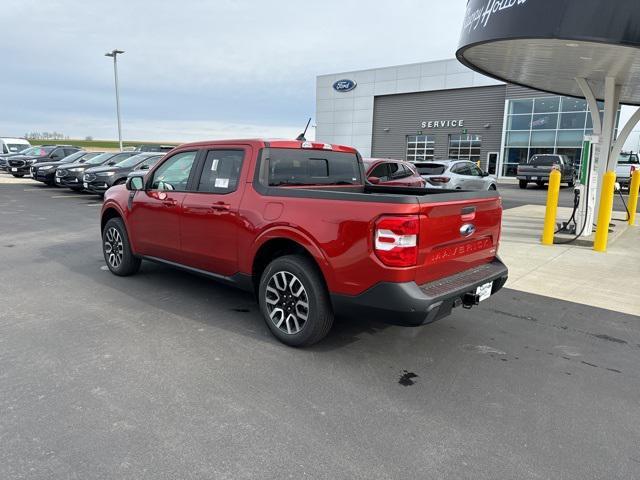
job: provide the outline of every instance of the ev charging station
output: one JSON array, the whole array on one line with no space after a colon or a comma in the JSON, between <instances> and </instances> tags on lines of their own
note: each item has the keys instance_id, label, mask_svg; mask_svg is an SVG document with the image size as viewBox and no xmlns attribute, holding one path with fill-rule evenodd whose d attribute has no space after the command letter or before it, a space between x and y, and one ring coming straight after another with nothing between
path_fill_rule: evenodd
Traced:
<instances>
[{"instance_id":1,"label":"ev charging station","mask_svg":"<svg viewBox=\"0 0 640 480\"><path fill-rule=\"evenodd\" d=\"M575 215L576 235L580 237L587 237L591 236L593 232L593 228L586 228L595 223L596 205L596 194L598 190L598 160L600 152L599 145L600 139L596 136L587 136L584 140L583 145L581 165L577 184L575 187L579 200L579 204Z\"/></svg>"},{"instance_id":2,"label":"ev charging station","mask_svg":"<svg viewBox=\"0 0 640 480\"><path fill-rule=\"evenodd\" d=\"M593 136L585 139L578 191L580 203L575 212L576 233L586 237L592 234L593 219L599 218L602 224L597 230L608 229L611 213L600 216L599 205L606 172L615 171L619 155L631 131L640 120L640 108L615 136L617 114L620 104L640 106L640 0L468 0L457 57L460 62L471 69L498 80L555 94L585 98L589 106L593 124ZM604 102L604 115L601 116L598 101Z\"/></svg>"}]
</instances>

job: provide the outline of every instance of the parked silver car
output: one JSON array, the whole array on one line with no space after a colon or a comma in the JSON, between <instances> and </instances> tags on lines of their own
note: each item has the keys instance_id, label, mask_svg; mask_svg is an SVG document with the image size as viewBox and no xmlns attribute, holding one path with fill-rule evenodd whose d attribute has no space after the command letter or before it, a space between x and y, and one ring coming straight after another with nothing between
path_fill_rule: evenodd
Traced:
<instances>
[{"instance_id":1,"label":"parked silver car","mask_svg":"<svg viewBox=\"0 0 640 480\"><path fill-rule=\"evenodd\" d=\"M470 190L496 190L497 186L496 179L483 171L473 162L465 160L437 160L425 162L416 162L415 166L420 174L427 182L427 188L457 189Z\"/></svg>"}]
</instances>

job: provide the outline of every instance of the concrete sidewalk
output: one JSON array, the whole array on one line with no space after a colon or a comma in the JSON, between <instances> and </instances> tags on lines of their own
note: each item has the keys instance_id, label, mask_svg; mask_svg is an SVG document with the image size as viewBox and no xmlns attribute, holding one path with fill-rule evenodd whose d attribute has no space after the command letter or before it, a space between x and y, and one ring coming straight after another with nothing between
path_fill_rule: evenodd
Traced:
<instances>
[{"instance_id":1,"label":"concrete sidewalk","mask_svg":"<svg viewBox=\"0 0 640 480\"><path fill-rule=\"evenodd\" d=\"M522 207L506 210L503 217L503 234L500 249L500 255L510 269L510 277L506 287L522 291L634 315L640 315L640 227L629 227L609 247L607 253L598 253L588 247L569 245L542 246L540 242L545 206L527 205ZM558 219L569 218L572 209L559 208ZM624 217L624 212L614 212L613 218Z\"/></svg>"}]
</instances>

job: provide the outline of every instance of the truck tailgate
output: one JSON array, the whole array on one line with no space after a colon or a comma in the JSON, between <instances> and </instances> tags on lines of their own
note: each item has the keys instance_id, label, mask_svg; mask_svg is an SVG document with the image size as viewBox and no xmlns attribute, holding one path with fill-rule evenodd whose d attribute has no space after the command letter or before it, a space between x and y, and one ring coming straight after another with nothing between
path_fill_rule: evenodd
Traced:
<instances>
[{"instance_id":1,"label":"truck tailgate","mask_svg":"<svg viewBox=\"0 0 640 480\"><path fill-rule=\"evenodd\" d=\"M418 285L449 276L491 261L496 257L500 235L502 212L500 196L442 203L423 197L420 203L420 226L418 266L415 280Z\"/></svg>"}]
</instances>

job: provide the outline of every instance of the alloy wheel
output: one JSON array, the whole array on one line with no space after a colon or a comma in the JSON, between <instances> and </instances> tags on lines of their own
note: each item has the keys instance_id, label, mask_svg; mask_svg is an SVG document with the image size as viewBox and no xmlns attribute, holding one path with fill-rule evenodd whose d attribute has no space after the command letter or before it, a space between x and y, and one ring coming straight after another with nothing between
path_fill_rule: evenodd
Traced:
<instances>
[{"instance_id":1,"label":"alloy wheel","mask_svg":"<svg viewBox=\"0 0 640 480\"><path fill-rule=\"evenodd\" d=\"M293 335L299 333L304 327L307 321L309 314L309 298L302 282L293 273L286 271L280 271L272 275L267 284L265 295L267 311L271 321L278 329L287 334Z\"/></svg>"},{"instance_id":2,"label":"alloy wheel","mask_svg":"<svg viewBox=\"0 0 640 480\"><path fill-rule=\"evenodd\" d=\"M113 268L118 268L122 262L124 251L124 246L120 232L114 227L110 227L107 231L105 236L104 247L108 263Z\"/></svg>"}]
</instances>

